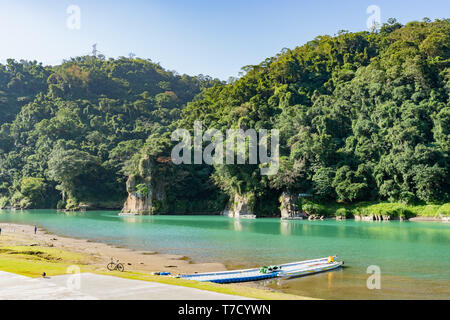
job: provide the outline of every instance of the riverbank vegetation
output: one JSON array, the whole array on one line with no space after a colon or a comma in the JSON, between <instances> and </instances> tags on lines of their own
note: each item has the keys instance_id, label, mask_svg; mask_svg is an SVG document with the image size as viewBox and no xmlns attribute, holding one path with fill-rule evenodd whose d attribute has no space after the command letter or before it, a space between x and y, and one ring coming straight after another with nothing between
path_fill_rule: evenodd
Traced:
<instances>
[{"instance_id":1,"label":"riverbank vegetation","mask_svg":"<svg viewBox=\"0 0 450 320\"><path fill-rule=\"evenodd\" d=\"M412 22L404 26L391 18L378 32L339 32L335 37L321 36L294 50L287 49L257 65L245 66L245 76L226 85L218 84L205 90L184 108L177 127L193 129L195 121L202 121L204 129L214 128L224 132L228 129L279 129L281 138L280 147L280 169L275 176L261 176L259 165L215 165L211 177L218 188L228 195L230 200L227 209L237 216L239 208L264 216L279 215L281 195L296 203L295 195L299 193L313 194L318 203L341 203L348 206L362 202L382 202L401 203L397 205L359 206L362 216L378 208L392 215L432 214L427 204L439 206L449 201L450 81L450 20ZM151 157L156 145L163 146L155 156L169 156L173 145L168 135L158 137L143 147L142 157ZM175 175L177 184L181 177Z\"/></svg>"},{"instance_id":2,"label":"riverbank vegetation","mask_svg":"<svg viewBox=\"0 0 450 320\"><path fill-rule=\"evenodd\" d=\"M286 49L258 64L244 67L242 77L225 83L206 77L180 76L146 60L125 58L105 60L101 57L84 57L73 59L55 67L45 67L37 63L9 61L0 67L0 204L27 208L56 206L69 209L104 201L120 206L126 196L125 180L128 180L128 191L139 199L152 198L143 202L151 213L177 213L239 211L238 207L261 216L280 216L280 196L295 203L297 193L310 193L316 197L309 210L325 211L327 215L369 215L375 212L395 217L448 215L450 180L449 169L450 133L450 20L416 21L403 25L391 18L379 31L351 33L343 30L334 36L321 36L295 49ZM259 165L175 165L169 160L174 143L169 137L175 128L193 129L195 121L201 120L205 129L214 128L224 132L228 129L278 129L280 133L280 168L275 176L261 176Z\"/></svg>"},{"instance_id":3,"label":"riverbank vegetation","mask_svg":"<svg viewBox=\"0 0 450 320\"><path fill-rule=\"evenodd\" d=\"M166 70L159 65L148 60L123 58L107 60L103 57L84 56L72 59L58 66L43 66L36 62L7 60L6 65L0 65L0 207L11 206L19 208L50 208L76 209L81 205L104 208L120 208L126 197L124 165L141 148L148 137L178 119L182 108L204 88L219 81L202 75L193 77Z\"/></svg>"},{"instance_id":4,"label":"riverbank vegetation","mask_svg":"<svg viewBox=\"0 0 450 320\"><path fill-rule=\"evenodd\" d=\"M440 204L410 204L395 202L360 202L347 204L343 203L329 202L320 202L304 201L299 203L300 208L307 213L328 218L338 217L347 218L353 218L356 216L382 216L389 217L389 219L407 219L416 216L435 218L446 217L450 216L450 203Z\"/></svg>"}]
</instances>

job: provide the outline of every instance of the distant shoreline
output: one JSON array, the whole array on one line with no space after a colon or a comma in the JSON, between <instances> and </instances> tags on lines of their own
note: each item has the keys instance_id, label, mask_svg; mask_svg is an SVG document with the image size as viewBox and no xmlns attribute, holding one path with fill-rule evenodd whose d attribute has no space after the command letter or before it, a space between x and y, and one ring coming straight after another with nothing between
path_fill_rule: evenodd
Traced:
<instances>
[{"instance_id":1,"label":"distant shoreline","mask_svg":"<svg viewBox=\"0 0 450 320\"><path fill-rule=\"evenodd\" d=\"M410 222L433 222L450 223L450 217L442 216L444 217L421 216L420 215L405 219L400 219L397 217L392 217L387 220L380 220L383 222L397 221ZM178 214L158 214L152 215L128 214L121 214L118 212L118 216L128 217L145 216L220 216L223 214L217 213L200 213ZM115 209L95 209L83 211L76 210L72 211L68 210L60 210L52 208L34 209L22 209L4 208L0 210L11 211L17 211L40 210L53 210L61 212L79 212L100 211L119 211ZM324 215L323 219L318 218L310 220L313 221L334 220L341 221L350 220L359 221L370 222L373 220L367 220L362 217L357 218L353 217L345 217L347 218L325 216ZM279 219L281 221L309 220L306 218L301 218L297 217L291 218L287 218L271 216L256 216L256 219L263 218L274 218ZM247 220L246 216L241 218L233 218L238 219ZM373 222L377 222L376 218Z\"/></svg>"}]
</instances>

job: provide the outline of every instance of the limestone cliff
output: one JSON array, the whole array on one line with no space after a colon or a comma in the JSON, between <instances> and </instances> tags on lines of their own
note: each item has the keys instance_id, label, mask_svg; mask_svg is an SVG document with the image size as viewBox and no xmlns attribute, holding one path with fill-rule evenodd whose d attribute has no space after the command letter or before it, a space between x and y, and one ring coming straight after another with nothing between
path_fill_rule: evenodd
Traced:
<instances>
[{"instance_id":1,"label":"limestone cliff","mask_svg":"<svg viewBox=\"0 0 450 320\"><path fill-rule=\"evenodd\" d=\"M128 197L121 212L121 213L132 214L147 215L152 214L152 193L153 195L152 187L150 183L146 184L148 192L144 193L138 191L136 187L137 186L136 182L137 178L134 174L128 178L127 183L127 187Z\"/></svg>"},{"instance_id":2,"label":"limestone cliff","mask_svg":"<svg viewBox=\"0 0 450 320\"><path fill-rule=\"evenodd\" d=\"M246 195L242 196L238 194L235 194L232 204L231 202L223 212L224 215L228 215L229 217L233 217L238 218L245 215L247 216L250 215L254 215L254 213L252 207L252 196L250 195Z\"/></svg>"},{"instance_id":3,"label":"limestone cliff","mask_svg":"<svg viewBox=\"0 0 450 320\"><path fill-rule=\"evenodd\" d=\"M153 165L148 157L144 157L139 163L138 174L130 175L127 181L126 188L127 186L128 197L121 212L123 214L150 215L155 213L155 204L160 203L164 200L165 194L164 185L159 181L155 181L152 178L152 169Z\"/></svg>"},{"instance_id":4,"label":"limestone cliff","mask_svg":"<svg viewBox=\"0 0 450 320\"><path fill-rule=\"evenodd\" d=\"M302 217L297 204L298 198L296 195L288 192L283 192L279 199L280 203L281 218L284 219L301 219Z\"/></svg>"}]
</instances>

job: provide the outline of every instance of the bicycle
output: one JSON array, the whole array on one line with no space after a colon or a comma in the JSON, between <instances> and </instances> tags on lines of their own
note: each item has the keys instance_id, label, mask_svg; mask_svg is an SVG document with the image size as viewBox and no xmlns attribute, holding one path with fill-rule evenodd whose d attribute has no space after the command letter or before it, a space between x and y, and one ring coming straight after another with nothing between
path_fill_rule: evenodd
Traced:
<instances>
[{"instance_id":1,"label":"bicycle","mask_svg":"<svg viewBox=\"0 0 450 320\"><path fill-rule=\"evenodd\" d=\"M110 271L112 271L116 270L122 272L124 271L124 265L117 260L117 262L114 262L113 258L111 258L111 262L107 265L107 269Z\"/></svg>"}]
</instances>

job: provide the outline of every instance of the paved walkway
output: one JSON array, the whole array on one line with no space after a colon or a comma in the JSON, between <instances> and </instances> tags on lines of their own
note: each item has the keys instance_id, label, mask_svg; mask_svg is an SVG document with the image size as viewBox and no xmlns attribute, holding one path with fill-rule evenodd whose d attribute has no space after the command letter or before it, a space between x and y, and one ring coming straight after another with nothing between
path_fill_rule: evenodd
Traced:
<instances>
[{"instance_id":1,"label":"paved walkway","mask_svg":"<svg viewBox=\"0 0 450 320\"><path fill-rule=\"evenodd\" d=\"M249 299L242 297L206 291L198 289L137 280L133 280L109 276L86 273L79 274L79 282L71 275L64 275L45 278L31 278L1 271L0 272L0 300L8 300L12 299L23 300L28 300L32 299L41 300L106 300L111 299L128 300L126 299L141 300L226 300ZM79 289L70 289L76 287L77 283L81 284Z\"/></svg>"}]
</instances>

